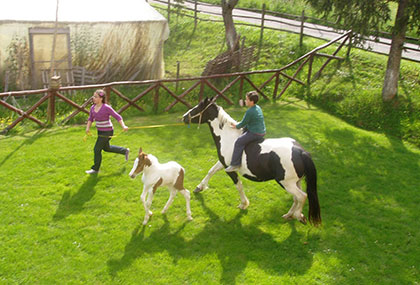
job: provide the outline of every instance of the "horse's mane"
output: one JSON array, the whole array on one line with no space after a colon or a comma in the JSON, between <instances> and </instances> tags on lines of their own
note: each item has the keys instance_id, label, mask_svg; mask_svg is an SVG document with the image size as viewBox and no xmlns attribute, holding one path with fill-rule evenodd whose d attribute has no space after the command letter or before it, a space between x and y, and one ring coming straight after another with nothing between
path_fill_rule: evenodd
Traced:
<instances>
[{"instance_id":1,"label":"horse's mane","mask_svg":"<svg viewBox=\"0 0 420 285\"><path fill-rule=\"evenodd\" d=\"M218 106L218 116L219 124L222 125L226 124L227 122L230 126L231 123L237 124L237 121L232 118L221 106Z\"/></svg>"},{"instance_id":2,"label":"horse's mane","mask_svg":"<svg viewBox=\"0 0 420 285\"><path fill-rule=\"evenodd\" d=\"M147 156L150 161L152 165L155 164L159 163L157 158L153 155L151 154L147 154Z\"/></svg>"}]
</instances>

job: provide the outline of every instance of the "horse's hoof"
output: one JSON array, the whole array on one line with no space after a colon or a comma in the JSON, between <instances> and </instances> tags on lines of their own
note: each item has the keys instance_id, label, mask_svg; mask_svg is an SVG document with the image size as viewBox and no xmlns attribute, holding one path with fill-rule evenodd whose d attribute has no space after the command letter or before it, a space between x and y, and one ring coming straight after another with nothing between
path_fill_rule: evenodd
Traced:
<instances>
[{"instance_id":1,"label":"horse's hoof","mask_svg":"<svg viewBox=\"0 0 420 285\"><path fill-rule=\"evenodd\" d=\"M293 219L291 215L289 214L284 214L282 217L287 221L289 221Z\"/></svg>"},{"instance_id":2,"label":"horse's hoof","mask_svg":"<svg viewBox=\"0 0 420 285\"><path fill-rule=\"evenodd\" d=\"M246 210L248 208L249 204L250 203L242 204L242 203L238 205L238 208L243 209L241 210Z\"/></svg>"},{"instance_id":3,"label":"horse's hoof","mask_svg":"<svg viewBox=\"0 0 420 285\"><path fill-rule=\"evenodd\" d=\"M188 221L192 221L193 220L192 216L189 216L187 217Z\"/></svg>"},{"instance_id":4,"label":"horse's hoof","mask_svg":"<svg viewBox=\"0 0 420 285\"><path fill-rule=\"evenodd\" d=\"M302 224L306 225L307 224L307 220L305 216L303 214L299 220Z\"/></svg>"},{"instance_id":5,"label":"horse's hoof","mask_svg":"<svg viewBox=\"0 0 420 285\"><path fill-rule=\"evenodd\" d=\"M204 190L198 187L196 187L194 191L194 193L198 193Z\"/></svg>"}]
</instances>

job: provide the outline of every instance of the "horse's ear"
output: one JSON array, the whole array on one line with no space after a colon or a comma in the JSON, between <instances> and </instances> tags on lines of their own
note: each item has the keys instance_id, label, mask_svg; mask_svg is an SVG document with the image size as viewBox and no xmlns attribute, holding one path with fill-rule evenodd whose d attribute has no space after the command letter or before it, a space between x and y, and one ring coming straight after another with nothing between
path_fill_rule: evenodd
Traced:
<instances>
[{"instance_id":1,"label":"horse's ear","mask_svg":"<svg viewBox=\"0 0 420 285\"><path fill-rule=\"evenodd\" d=\"M212 103L213 99L213 97L207 98L209 97L206 97L204 102L206 106L207 105L209 104Z\"/></svg>"},{"instance_id":2,"label":"horse's ear","mask_svg":"<svg viewBox=\"0 0 420 285\"><path fill-rule=\"evenodd\" d=\"M209 99L209 103L214 103L215 102L215 98L217 97L213 96L210 98Z\"/></svg>"},{"instance_id":3,"label":"horse's ear","mask_svg":"<svg viewBox=\"0 0 420 285\"><path fill-rule=\"evenodd\" d=\"M140 147L139 150L139 154L143 153L142 152L142 147Z\"/></svg>"}]
</instances>

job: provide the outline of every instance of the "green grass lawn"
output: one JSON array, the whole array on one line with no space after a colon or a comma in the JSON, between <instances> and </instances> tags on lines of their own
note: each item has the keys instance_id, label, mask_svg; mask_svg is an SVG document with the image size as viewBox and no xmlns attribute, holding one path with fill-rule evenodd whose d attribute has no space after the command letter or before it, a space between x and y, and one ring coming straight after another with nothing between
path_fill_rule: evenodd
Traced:
<instances>
[{"instance_id":1,"label":"green grass lawn","mask_svg":"<svg viewBox=\"0 0 420 285\"><path fill-rule=\"evenodd\" d=\"M392 137L358 129L301 101L291 99L284 102L262 104L267 124L267 137L293 136L311 153L318 168L318 189L323 221L321 229L282 220L281 215L287 212L293 199L274 182L260 183L242 180L251 205L246 211L238 210L239 198L236 188L225 173L219 172L211 179L208 191L192 195L191 204L194 220L188 223L185 212L185 200L179 194L166 215L159 214L170 194L165 188L158 189L152 205L153 216L147 226L142 226L144 211L139 198L142 187L140 177L134 180L128 177L137 150L141 145L144 151L156 155L162 163L174 159L186 168L186 187L192 191L216 161L216 150L207 126L175 126L145 129L134 129L122 134L118 125L113 144L131 147L133 156L126 163L123 156L105 153L101 172L96 176L89 176L83 172L92 165L94 136L83 142L84 126L57 127L0 138L0 283L55 284L59 283L82 284L220 284L315 284L418 284L420 277L420 222L418 215L420 176L420 150ZM176 123L182 112L154 116L125 118L129 127ZM236 120L242 117L244 109L238 107L227 110ZM307 204L303 210L307 216Z\"/></svg>"},{"instance_id":2,"label":"green grass lawn","mask_svg":"<svg viewBox=\"0 0 420 285\"><path fill-rule=\"evenodd\" d=\"M216 161L216 151L207 126L175 126L137 130L132 127L177 123L184 111L179 103L175 112L157 115L152 114L150 101L141 101L148 113L137 116L132 109L123 114L130 131L122 134L117 123L113 144L131 147L132 155L128 163L119 155L105 153L101 171L98 176L88 176L83 172L92 165L94 136L83 142L85 125L61 127L33 131L34 124L27 119L6 137L0 137L0 283L142 284L146 283L159 284L234 284L314 284L418 284L420 279L420 222L418 218L420 150L398 139L395 131L416 125L415 115L403 116L403 110L390 117L378 104L386 62L385 57L353 49L350 61L333 62L324 72L325 76L312 84L309 91L292 84L283 101L275 103L262 103L268 130L267 137L290 136L296 138L312 154L318 170L318 190L324 226L319 228L283 221L281 217L292 206L292 198L274 182L260 183L244 180L244 187L251 204L247 211L238 210L239 194L226 174L219 172L210 181L210 188L200 194L193 194L191 204L194 220L187 223L184 198L179 194L166 215L159 214L169 195L167 189L158 189L152 205L154 215L148 225L143 228L144 209L140 202L141 179L131 180L128 176L137 149L141 146L164 162L175 160L186 168L186 187L192 191ZM165 44L166 77L175 78L177 61L181 62L181 77L196 76L203 70L206 62L224 50L222 24L202 23L194 31L191 19L173 17L171 21L171 36ZM278 32L265 33L258 69L278 68L325 42L305 37L303 49L298 49L298 35ZM402 61L400 95L401 105L406 101L417 107L419 100L418 64ZM358 126L383 132L383 134L362 130L290 96L304 98ZM259 30L247 27L237 28L250 46L258 43ZM238 121L245 109L233 107L226 110ZM0 120L2 128L12 122L7 116ZM313 65L319 67L323 62L316 60ZM77 122L86 120L81 114Z\"/></svg>"}]
</instances>

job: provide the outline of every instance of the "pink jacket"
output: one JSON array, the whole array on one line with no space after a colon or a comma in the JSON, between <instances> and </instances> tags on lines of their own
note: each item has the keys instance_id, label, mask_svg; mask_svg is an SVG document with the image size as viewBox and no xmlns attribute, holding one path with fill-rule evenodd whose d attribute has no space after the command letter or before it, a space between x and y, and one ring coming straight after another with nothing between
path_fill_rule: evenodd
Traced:
<instances>
[{"instance_id":1,"label":"pink jacket","mask_svg":"<svg viewBox=\"0 0 420 285\"><path fill-rule=\"evenodd\" d=\"M91 107L89 116L88 120L92 122L95 121L98 131L109 131L113 130L113 125L110 119L110 116L114 117L117 121L121 121L122 120L122 116L117 113L110 105L104 104L103 104L99 111L95 113L94 107L95 109L95 104Z\"/></svg>"}]
</instances>

